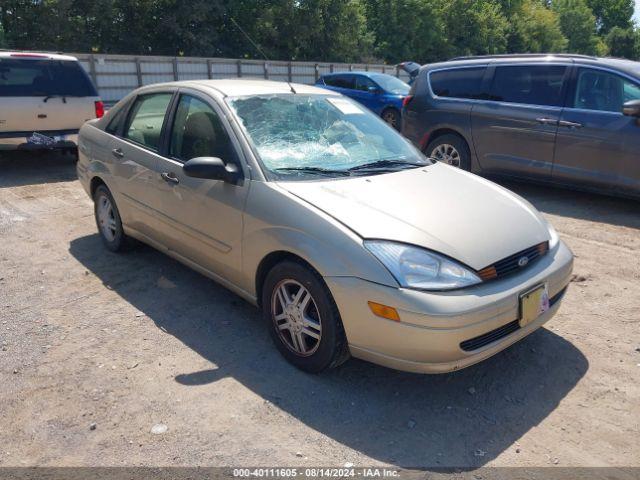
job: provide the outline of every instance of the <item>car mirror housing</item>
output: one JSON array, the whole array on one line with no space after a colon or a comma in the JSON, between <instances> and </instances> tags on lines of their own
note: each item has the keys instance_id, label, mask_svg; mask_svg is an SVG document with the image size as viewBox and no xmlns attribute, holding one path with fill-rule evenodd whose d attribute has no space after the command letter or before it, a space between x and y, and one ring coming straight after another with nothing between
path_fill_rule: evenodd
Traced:
<instances>
[{"instance_id":1,"label":"car mirror housing","mask_svg":"<svg viewBox=\"0 0 640 480\"><path fill-rule=\"evenodd\" d=\"M622 113L627 116L635 117L640 118L640 100L631 100L633 101L626 102L623 106Z\"/></svg>"},{"instance_id":2,"label":"car mirror housing","mask_svg":"<svg viewBox=\"0 0 640 480\"><path fill-rule=\"evenodd\" d=\"M223 160L217 157L197 157L187 161L183 166L183 171L187 176L197 178L215 180L219 180L230 183L236 183L239 179L239 170L235 164L225 164Z\"/></svg>"},{"instance_id":3,"label":"car mirror housing","mask_svg":"<svg viewBox=\"0 0 640 480\"><path fill-rule=\"evenodd\" d=\"M376 94L382 93L381 92L381 90L377 87L373 86L370 86L366 89L368 89L369 93Z\"/></svg>"}]
</instances>

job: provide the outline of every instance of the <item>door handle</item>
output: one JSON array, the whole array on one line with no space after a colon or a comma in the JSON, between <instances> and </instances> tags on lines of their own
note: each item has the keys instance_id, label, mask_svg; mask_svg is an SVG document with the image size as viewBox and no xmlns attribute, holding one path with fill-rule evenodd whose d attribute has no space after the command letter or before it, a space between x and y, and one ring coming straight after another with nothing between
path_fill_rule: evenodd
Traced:
<instances>
[{"instance_id":1,"label":"door handle","mask_svg":"<svg viewBox=\"0 0 640 480\"><path fill-rule=\"evenodd\" d=\"M179 180L174 173L170 172L162 172L160 177L168 183L173 184L178 184Z\"/></svg>"},{"instance_id":2,"label":"door handle","mask_svg":"<svg viewBox=\"0 0 640 480\"><path fill-rule=\"evenodd\" d=\"M120 148L116 148L112 150L113 157L114 156L120 159L124 157L124 153Z\"/></svg>"},{"instance_id":3,"label":"door handle","mask_svg":"<svg viewBox=\"0 0 640 480\"><path fill-rule=\"evenodd\" d=\"M567 121L561 121L560 120L559 125L562 126L570 128L579 128L583 127L583 124L575 122Z\"/></svg>"},{"instance_id":4,"label":"door handle","mask_svg":"<svg viewBox=\"0 0 640 480\"><path fill-rule=\"evenodd\" d=\"M556 125L558 124L558 120L550 118L540 117L542 118L537 118L536 121L541 124L547 125L548 124Z\"/></svg>"}]
</instances>

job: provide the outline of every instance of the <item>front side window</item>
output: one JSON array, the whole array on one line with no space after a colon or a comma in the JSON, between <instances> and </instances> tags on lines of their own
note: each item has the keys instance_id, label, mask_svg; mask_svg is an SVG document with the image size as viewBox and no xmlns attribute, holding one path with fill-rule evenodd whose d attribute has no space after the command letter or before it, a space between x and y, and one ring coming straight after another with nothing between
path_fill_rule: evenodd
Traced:
<instances>
[{"instance_id":1,"label":"front side window","mask_svg":"<svg viewBox=\"0 0 640 480\"><path fill-rule=\"evenodd\" d=\"M435 95L441 97L468 99L476 99L483 98L482 85L483 78L485 71L485 67L479 67L477 68L465 68L437 71L432 72L429 76L432 90Z\"/></svg>"},{"instance_id":2,"label":"front side window","mask_svg":"<svg viewBox=\"0 0 640 480\"><path fill-rule=\"evenodd\" d=\"M522 66L502 66L496 67L491 92L491 99L497 101L522 104L544 106L553 106L558 107L562 106L562 93L563 81L567 67L560 65L524 65Z\"/></svg>"},{"instance_id":3,"label":"front side window","mask_svg":"<svg viewBox=\"0 0 640 480\"><path fill-rule=\"evenodd\" d=\"M167 110L172 97L172 93L158 93L154 94L143 95L137 98L133 106L129 115L129 120L125 132L124 137L155 151L159 150L160 139L162 127Z\"/></svg>"},{"instance_id":4,"label":"front side window","mask_svg":"<svg viewBox=\"0 0 640 480\"><path fill-rule=\"evenodd\" d=\"M624 103L633 100L640 100L640 88L635 84L615 74L588 68L581 68L578 72L575 92L572 106L575 108L599 111L614 112L621 112Z\"/></svg>"},{"instance_id":5,"label":"front side window","mask_svg":"<svg viewBox=\"0 0 640 480\"><path fill-rule=\"evenodd\" d=\"M213 108L203 101L188 95L182 95L179 100L171 133L170 152L171 157L184 161L199 157L217 157L225 161L231 161L233 153L231 142L227 132Z\"/></svg>"},{"instance_id":6,"label":"front side window","mask_svg":"<svg viewBox=\"0 0 640 480\"><path fill-rule=\"evenodd\" d=\"M22 97L45 96L53 95L75 97L97 96L97 92L79 63L75 61L42 60L7 58L0 58L0 97Z\"/></svg>"},{"instance_id":7,"label":"front side window","mask_svg":"<svg viewBox=\"0 0 640 480\"><path fill-rule=\"evenodd\" d=\"M360 91L367 92L371 89L378 89L377 85L371 80L367 77L358 75L355 82L355 89Z\"/></svg>"},{"instance_id":8,"label":"front side window","mask_svg":"<svg viewBox=\"0 0 640 480\"><path fill-rule=\"evenodd\" d=\"M408 168L417 165L427 165L431 163L401 135L364 107L346 98L320 95L281 94L231 98L227 101L253 144L264 167L276 177L297 180L308 174L320 173L326 175L351 174L353 168L360 172L359 168L382 162L391 162L395 165L403 165Z\"/></svg>"},{"instance_id":9,"label":"front side window","mask_svg":"<svg viewBox=\"0 0 640 480\"><path fill-rule=\"evenodd\" d=\"M395 94L402 95L407 95L410 90L410 86L406 83L398 78L390 75L384 74L377 74L373 73L375 74L371 74L371 78L383 89L388 92Z\"/></svg>"}]
</instances>

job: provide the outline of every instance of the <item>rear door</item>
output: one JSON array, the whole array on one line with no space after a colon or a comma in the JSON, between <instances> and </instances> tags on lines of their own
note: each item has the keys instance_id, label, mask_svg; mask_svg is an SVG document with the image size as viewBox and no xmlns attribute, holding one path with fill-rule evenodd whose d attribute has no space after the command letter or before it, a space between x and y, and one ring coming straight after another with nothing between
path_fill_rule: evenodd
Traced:
<instances>
[{"instance_id":1,"label":"rear door","mask_svg":"<svg viewBox=\"0 0 640 480\"><path fill-rule=\"evenodd\" d=\"M494 72L490 91L489 100L477 102L472 109L472 135L479 163L483 172L549 179L551 175L558 124L561 115L567 75L569 71L569 65L553 64L528 64L526 65L498 65L490 67Z\"/></svg>"},{"instance_id":2,"label":"rear door","mask_svg":"<svg viewBox=\"0 0 640 480\"><path fill-rule=\"evenodd\" d=\"M112 168L112 176L117 185L112 190L117 197L116 199L124 224L153 239L159 239L160 228L157 219L157 208L152 181L155 177L161 142L165 118L174 94L171 90L139 95L133 102L128 111L126 120L117 136L112 137L106 153L109 157Z\"/></svg>"},{"instance_id":3,"label":"rear door","mask_svg":"<svg viewBox=\"0 0 640 480\"><path fill-rule=\"evenodd\" d=\"M625 102L633 100L640 100L640 82L631 78L611 71L587 67L577 67L567 101L567 108L563 111L559 127L552 179L559 182L575 182L598 188L612 188L640 192L640 126L637 119L622 115L622 107Z\"/></svg>"},{"instance_id":4,"label":"rear door","mask_svg":"<svg viewBox=\"0 0 640 480\"><path fill-rule=\"evenodd\" d=\"M38 57L16 58L3 56L0 60L0 99L2 106L0 113L0 133L19 132L26 135L35 132L46 132L66 130L78 130L86 120L96 118L96 102L99 98L93 85L79 63L75 61L44 59Z\"/></svg>"}]
</instances>

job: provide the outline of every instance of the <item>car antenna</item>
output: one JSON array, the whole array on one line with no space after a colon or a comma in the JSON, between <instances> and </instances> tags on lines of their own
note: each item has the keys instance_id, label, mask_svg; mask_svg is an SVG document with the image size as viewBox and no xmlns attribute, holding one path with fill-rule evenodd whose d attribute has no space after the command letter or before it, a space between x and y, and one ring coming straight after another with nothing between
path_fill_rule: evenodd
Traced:
<instances>
[{"instance_id":1,"label":"car antenna","mask_svg":"<svg viewBox=\"0 0 640 480\"><path fill-rule=\"evenodd\" d=\"M242 28L237 22L233 16L228 16L233 23L238 29L261 54L268 63L270 60L264 52L258 45ZM292 93L296 94L297 93L293 87L290 82L286 81Z\"/></svg>"}]
</instances>

